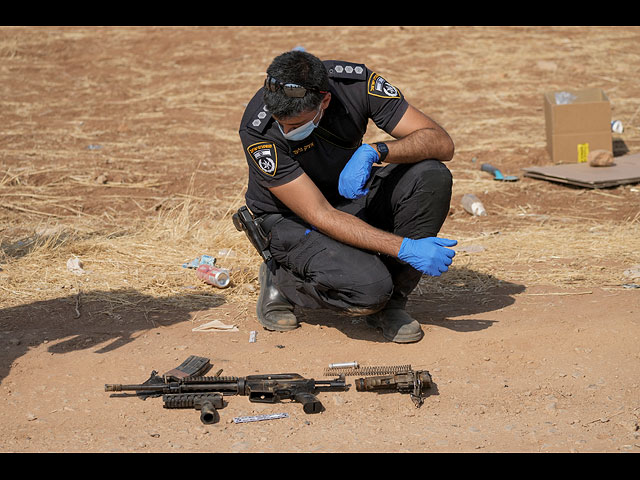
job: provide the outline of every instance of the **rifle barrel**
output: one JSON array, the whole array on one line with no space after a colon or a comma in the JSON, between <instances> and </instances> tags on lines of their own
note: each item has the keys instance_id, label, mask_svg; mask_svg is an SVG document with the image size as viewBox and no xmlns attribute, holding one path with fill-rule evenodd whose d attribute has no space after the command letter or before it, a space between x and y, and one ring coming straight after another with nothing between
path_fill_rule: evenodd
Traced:
<instances>
[{"instance_id":1,"label":"rifle barrel","mask_svg":"<svg viewBox=\"0 0 640 480\"><path fill-rule=\"evenodd\" d=\"M151 392L159 392L163 393L176 392L226 392L239 393L238 382L228 382L193 383L175 382L152 384L105 384L105 391L109 392L128 391Z\"/></svg>"},{"instance_id":2,"label":"rifle barrel","mask_svg":"<svg viewBox=\"0 0 640 480\"><path fill-rule=\"evenodd\" d=\"M164 393L171 392L229 392L242 395L245 394L245 383L247 379L268 381L268 377L272 380L290 380L295 381L303 378L291 377L287 375L279 375L263 376L267 378L262 378L255 376L246 377L246 379L238 378L231 380L227 378L222 378L218 381L215 377L204 377L189 379L188 377L178 382L173 382L150 384L105 384L105 391L110 392L128 391L151 392L160 392ZM316 387L334 388L343 389L347 387L344 378L329 380L318 380L314 381Z\"/></svg>"},{"instance_id":3,"label":"rifle barrel","mask_svg":"<svg viewBox=\"0 0 640 480\"><path fill-rule=\"evenodd\" d=\"M134 385L132 384L105 384L105 391L109 392L126 391L161 391L168 385L164 384L158 384L154 385L150 384L145 385L145 384Z\"/></svg>"}]
</instances>

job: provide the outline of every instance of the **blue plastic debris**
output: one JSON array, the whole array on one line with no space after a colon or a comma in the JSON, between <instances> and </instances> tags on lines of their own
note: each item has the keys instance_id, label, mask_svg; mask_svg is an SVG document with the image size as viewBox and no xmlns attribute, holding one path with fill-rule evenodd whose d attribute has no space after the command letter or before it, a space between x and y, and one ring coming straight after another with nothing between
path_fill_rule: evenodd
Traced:
<instances>
[{"instance_id":1,"label":"blue plastic debris","mask_svg":"<svg viewBox=\"0 0 640 480\"><path fill-rule=\"evenodd\" d=\"M200 265L204 265L215 266L216 258L209 255L202 255L195 258L189 262L182 265L183 268L190 268L197 269Z\"/></svg>"}]
</instances>

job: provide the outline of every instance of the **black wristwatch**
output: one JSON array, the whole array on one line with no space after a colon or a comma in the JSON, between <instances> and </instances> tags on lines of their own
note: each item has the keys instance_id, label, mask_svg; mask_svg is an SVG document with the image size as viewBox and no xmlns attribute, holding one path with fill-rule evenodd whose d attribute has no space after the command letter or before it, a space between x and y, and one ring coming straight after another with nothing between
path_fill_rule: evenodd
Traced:
<instances>
[{"instance_id":1,"label":"black wristwatch","mask_svg":"<svg viewBox=\"0 0 640 480\"><path fill-rule=\"evenodd\" d=\"M379 153L379 158L377 162L375 163L381 163L384 161L387 156L389 152L388 148L386 144L382 142L377 142L375 144Z\"/></svg>"}]
</instances>

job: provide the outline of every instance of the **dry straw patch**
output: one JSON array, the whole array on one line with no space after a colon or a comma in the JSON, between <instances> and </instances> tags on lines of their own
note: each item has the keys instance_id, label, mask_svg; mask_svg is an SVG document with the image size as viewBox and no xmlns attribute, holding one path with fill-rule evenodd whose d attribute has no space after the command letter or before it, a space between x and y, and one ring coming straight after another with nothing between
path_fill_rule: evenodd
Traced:
<instances>
[{"instance_id":1,"label":"dry straw patch","mask_svg":"<svg viewBox=\"0 0 640 480\"><path fill-rule=\"evenodd\" d=\"M596 224L592 222L568 224L562 222L546 221L534 224L522 225L521 221L515 220L513 224L522 226L494 231L478 237L461 237L459 252L450 273L442 277L441 286L457 289L461 288L477 292L483 292L504 282L516 283L528 287L539 285L570 289L587 289L599 287L618 287L625 282L624 269L638 262L640 246L638 221L620 225L609 222ZM481 246L483 251L468 253L465 248Z\"/></svg>"},{"instance_id":2,"label":"dry straw patch","mask_svg":"<svg viewBox=\"0 0 640 480\"><path fill-rule=\"evenodd\" d=\"M0 303L5 307L70 296L80 303L98 301L110 303L114 310L120 306L137 307L146 311L168 305L196 310L210 308L220 303L215 300L221 296L229 303L246 304L255 302L257 291L257 271L260 259L243 234L235 230L229 215L239 206L238 201L217 206L223 213L210 220L202 215L203 202L186 197L180 205L132 228L109 231L91 230L91 226L34 225L34 233L18 242L3 240L0 279ZM569 223L551 220L524 224L516 219L518 212L503 213L514 217L513 227L474 235L444 230L441 235L459 239L459 252L450 271L439 278L424 278L418 293L484 293L507 282L527 286L540 285L583 289L618 286L623 283L622 270L637 261L640 244L638 219L624 224L585 222ZM227 289L217 289L198 280L192 270L183 268L182 264L203 253L217 256L219 266L232 270L233 284ZM85 274L77 275L66 269L69 258L80 258ZM473 251L479 245L482 251Z\"/></svg>"},{"instance_id":3,"label":"dry straw patch","mask_svg":"<svg viewBox=\"0 0 640 480\"><path fill-rule=\"evenodd\" d=\"M227 213L201 227L202 218L195 217L199 204L187 198L182 204L151 219L141 221L136 227L111 231L92 231L90 226L39 225L33 234L18 241L3 241L0 292L0 304L6 307L39 301L72 296L83 302L100 300L118 305L132 305L132 302L145 303L145 308L160 308L165 305L198 309L217 304L216 298L221 295L240 302L255 291L257 255L241 233L236 231L230 219L234 206L227 205ZM216 256L218 266L232 270L233 284L227 289L215 289L196 278L193 271L181 265L204 253ZM67 260L76 258L81 261L84 274L75 274L67 268Z\"/></svg>"}]
</instances>

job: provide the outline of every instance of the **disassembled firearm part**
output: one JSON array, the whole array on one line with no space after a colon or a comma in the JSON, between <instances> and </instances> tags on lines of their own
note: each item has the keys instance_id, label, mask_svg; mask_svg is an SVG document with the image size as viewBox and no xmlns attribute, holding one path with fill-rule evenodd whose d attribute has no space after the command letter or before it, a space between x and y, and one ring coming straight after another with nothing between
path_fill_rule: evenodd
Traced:
<instances>
[{"instance_id":1,"label":"disassembled firearm part","mask_svg":"<svg viewBox=\"0 0 640 480\"><path fill-rule=\"evenodd\" d=\"M208 358L191 355L177 367L169 371L164 374L165 377L170 377L173 379L178 379L188 377L190 376L203 375L209 371L212 367Z\"/></svg>"},{"instance_id":2,"label":"disassembled firearm part","mask_svg":"<svg viewBox=\"0 0 640 480\"><path fill-rule=\"evenodd\" d=\"M381 366L375 366L361 367L354 361L355 365L343 364L330 364L329 368L325 369L324 374L327 376L339 375L352 376L364 376L379 375L403 373L409 372L412 370L411 365Z\"/></svg>"},{"instance_id":3,"label":"disassembled firearm part","mask_svg":"<svg viewBox=\"0 0 640 480\"><path fill-rule=\"evenodd\" d=\"M359 366L358 361L353 361L355 362L335 363L328 364L330 369L335 368L345 368L349 367L358 368Z\"/></svg>"},{"instance_id":4,"label":"disassembled firearm part","mask_svg":"<svg viewBox=\"0 0 640 480\"><path fill-rule=\"evenodd\" d=\"M166 394L162 397L165 408L189 408L201 411L200 418L203 424L212 424L218 421L217 409L223 408L224 403L222 394L218 393L182 393L180 394Z\"/></svg>"},{"instance_id":5,"label":"disassembled firearm part","mask_svg":"<svg viewBox=\"0 0 640 480\"><path fill-rule=\"evenodd\" d=\"M365 391L383 391L396 390L401 393L409 393L416 407L420 407L424 403L423 395L424 391L430 388L432 384L432 379L428 371L407 371L409 372L395 374L374 376L355 379L356 391L362 392Z\"/></svg>"}]
</instances>

